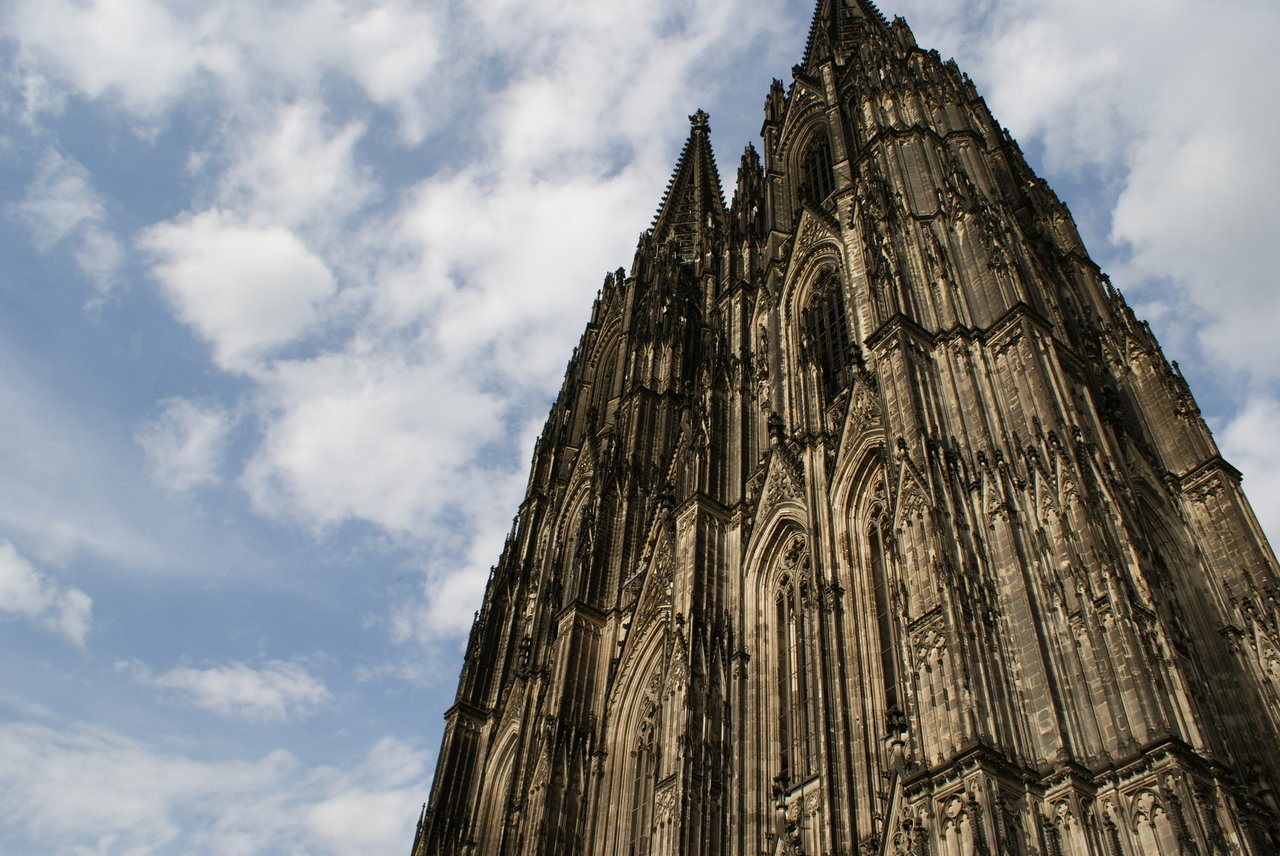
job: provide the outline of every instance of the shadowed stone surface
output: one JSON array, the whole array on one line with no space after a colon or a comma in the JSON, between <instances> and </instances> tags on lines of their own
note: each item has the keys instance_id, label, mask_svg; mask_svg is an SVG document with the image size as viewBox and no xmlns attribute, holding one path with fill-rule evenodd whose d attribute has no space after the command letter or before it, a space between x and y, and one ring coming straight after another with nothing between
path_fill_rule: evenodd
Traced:
<instances>
[{"instance_id":1,"label":"shadowed stone surface","mask_svg":"<svg viewBox=\"0 0 1280 856\"><path fill-rule=\"evenodd\" d=\"M1280 849L1275 788L1280 779L1280 589L1275 558L1179 372L1083 248L1069 212L1026 162L964 74L862 0L822 0L791 86L775 81L764 104L763 159L749 146L727 208L709 142L710 119L699 111L651 229L642 236L631 269L608 275L534 454L529 485L474 626L414 854L808 854L1042 854L1046 856L1275 853Z\"/></svg>"}]
</instances>

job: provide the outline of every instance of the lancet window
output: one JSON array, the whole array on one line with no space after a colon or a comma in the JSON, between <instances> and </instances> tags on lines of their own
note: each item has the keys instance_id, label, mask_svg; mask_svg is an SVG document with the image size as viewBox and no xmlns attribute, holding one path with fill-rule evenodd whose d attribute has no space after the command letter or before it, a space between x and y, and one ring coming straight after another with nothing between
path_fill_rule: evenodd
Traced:
<instances>
[{"instance_id":1,"label":"lancet window","mask_svg":"<svg viewBox=\"0 0 1280 856\"><path fill-rule=\"evenodd\" d=\"M828 270L820 278L802 313L805 350L808 358L818 369L823 395L828 401L850 385L856 354L850 334L843 289L838 276L834 271Z\"/></svg>"},{"instance_id":2,"label":"lancet window","mask_svg":"<svg viewBox=\"0 0 1280 856\"><path fill-rule=\"evenodd\" d=\"M832 166L832 151L829 136L825 129L820 129L811 136L804 148L800 163L800 176L799 191L801 200L816 205L821 204L834 189L835 182Z\"/></svg>"},{"instance_id":3,"label":"lancet window","mask_svg":"<svg viewBox=\"0 0 1280 856\"><path fill-rule=\"evenodd\" d=\"M872 585L879 658L883 683L886 719L892 722L902 717L901 700L899 696L899 669L892 593L890 587L888 553L889 527L887 517L882 509L877 509L867 530L869 568Z\"/></svg>"},{"instance_id":4,"label":"lancet window","mask_svg":"<svg viewBox=\"0 0 1280 856\"><path fill-rule=\"evenodd\" d=\"M658 735L660 716L659 708L654 699L650 698L645 701L644 713L639 722L633 752L633 770L626 854L630 856L645 856L650 850L656 784L660 760L660 741Z\"/></svg>"},{"instance_id":5,"label":"lancet window","mask_svg":"<svg viewBox=\"0 0 1280 856\"><path fill-rule=\"evenodd\" d=\"M817 698L811 659L811 629L806 607L810 599L809 583L803 574L809 563L803 540L797 537L781 560L786 570L775 588L773 607L775 661L778 708L778 780L784 787L805 782L815 770Z\"/></svg>"}]
</instances>

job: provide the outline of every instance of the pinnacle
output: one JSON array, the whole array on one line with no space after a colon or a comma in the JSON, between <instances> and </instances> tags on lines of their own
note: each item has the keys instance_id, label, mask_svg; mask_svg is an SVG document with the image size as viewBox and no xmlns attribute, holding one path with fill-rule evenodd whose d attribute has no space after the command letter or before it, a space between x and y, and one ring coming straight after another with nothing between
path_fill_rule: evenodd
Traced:
<instances>
[{"instance_id":1,"label":"pinnacle","mask_svg":"<svg viewBox=\"0 0 1280 856\"><path fill-rule=\"evenodd\" d=\"M709 115L700 109L689 117L691 129L657 212L652 228L655 239L660 243L675 239L681 246L685 258L692 258L695 243L703 243L707 229L723 224L726 212L722 188L709 137Z\"/></svg>"},{"instance_id":2,"label":"pinnacle","mask_svg":"<svg viewBox=\"0 0 1280 856\"><path fill-rule=\"evenodd\" d=\"M860 21L869 21L873 26L888 27L888 21L872 0L817 0L806 44L802 66L806 67L829 58L838 59L849 52Z\"/></svg>"}]
</instances>

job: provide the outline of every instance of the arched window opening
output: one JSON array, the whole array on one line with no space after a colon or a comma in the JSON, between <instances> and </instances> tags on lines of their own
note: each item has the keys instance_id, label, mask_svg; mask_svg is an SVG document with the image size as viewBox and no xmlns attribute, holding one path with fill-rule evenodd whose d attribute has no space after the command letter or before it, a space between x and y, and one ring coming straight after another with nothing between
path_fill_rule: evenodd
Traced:
<instances>
[{"instance_id":1,"label":"arched window opening","mask_svg":"<svg viewBox=\"0 0 1280 856\"><path fill-rule=\"evenodd\" d=\"M804 782L812 775L816 766L816 703L808 646L808 632L804 604L808 585L802 581L798 586L789 578L784 578L777 588L774 602L778 713L778 781L785 789Z\"/></svg>"},{"instance_id":2,"label":"arched window opening","mask_svg":"<svg viewBox=\"0 0 1280 856\"><path fill-rule=\"evenodd\" d=\"M799 192L801 201L807 201L814 205L820 205L834 189L835 184L832 163L832 151L829 136L825 129L821 129L812 135L805 147L800 163L800 175Z\"/></svg>"},{"instance_id":3,"label":"arched window opening","mask_svg":"<svg viewBox=\"0 0 1280 856\"><path fill-rule=\"evenodd\" d=\"M517 742L516 732L512 731L506 739L505 744L494 756L498 760L492 766L486 777L478 825L474 831L480 845L480 852L498 852L507 820L507 805L511 782Z\"/></svg>"},{"instance_id":4,"label":"arched window opening","mask_svg":"<svg viewBox=\"0 0 1280 856\"><path fill-rule=\"evenodd\" d=\"M895 729L904 717L899 696L899 669L894 621L892 597L888 576L888 551L889 529L887 517L881 510L874 518L868 530L869 555L878 642L879 658L882 675L885 702L886 728Z\"/></svg>"},{"instance_id":5,"label":"arched window opening","mask_svg":"<svg viewBox=\"0 0 1280 856\"><path fill-rule=\"evenodd\" d=\"M789 593L784 589L779 592L775 600L776 622L777 677L778 683L779 721L778 733L780 754L779 761L779 779L784 782L791 782L792 770L794 723L791 699L792 667L791 657L794 650L793 626Z\"/></svg>"},{"instance_id":6,"label":"arched window opening","mask_svg":"<svg viewBox=\"0 0 1280 856\"><path fill-rule=\"evenodd\" d=\"M806 356L818 369L823 396L828 402L851 384L857 353L851 339L842 286L835 271L827 271L822 276L802 312L802 319Z\"/></svg>"},{"instance_id":7,"label":"arched window opening","mask_svg":"<svg viewBox=\"0 0 1280 856\"><path fill-rule=\"evenodd\" d=\"M634 769L627 853L631 856L644 856L649 853L650 839L653 823L653 808L659 763L659 743L657 736L659 718L657 705L650 699L639 726L634 757Z\"/></svg>"}]
</instances>

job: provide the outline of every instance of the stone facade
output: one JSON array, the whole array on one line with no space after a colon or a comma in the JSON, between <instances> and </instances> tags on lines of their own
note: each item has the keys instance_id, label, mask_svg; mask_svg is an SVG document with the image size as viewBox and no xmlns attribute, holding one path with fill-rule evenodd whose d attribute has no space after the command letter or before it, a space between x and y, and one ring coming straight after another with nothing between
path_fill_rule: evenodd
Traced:
<instances>
[{"instance_id":1,"label":"stone facade","mask_svg":"<svg viewBox=\"0 0 1280 856\"><path fill-rule=\"evenodd\" d=\"M1280 780L1280 574L1231 466L1220 456L1182 376L1082 247L1070 214L995 121L969 79L863 0L823 0L790 88L776 81L766 99L762 156L748 146L727 208L710 148L708 118L698 113L653 227L642 236L631 270L608 274L533 457L530 482L473 628L414 856L445 854L808 854L1019 854L1116 856L1280 853L1275 786Z\"/></svg>"}]
</instances>

